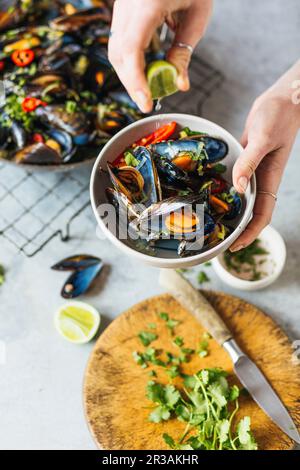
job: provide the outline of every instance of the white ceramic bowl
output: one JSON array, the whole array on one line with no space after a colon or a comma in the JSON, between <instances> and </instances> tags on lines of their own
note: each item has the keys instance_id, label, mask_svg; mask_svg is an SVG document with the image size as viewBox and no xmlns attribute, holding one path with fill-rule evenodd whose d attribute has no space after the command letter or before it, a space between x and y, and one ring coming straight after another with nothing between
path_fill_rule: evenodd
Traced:
<instances>
[{"instance_id":1,"label":"white ceramic bowl","mask_svg":"<svg viewBox=\"0 0 300 470\"><path fill-rule=\"evenodd\" d=\"M170 251L163 252L160 256L152 256L138 251L134 248L125 240L119 240L106 226L97 209L100 204L107 203L105 194L105 190L109 183L104 178L100 171L100 168L106 169L106 163L114 161L118 155L134 142L157 129L157 125L161 126L172 121L177 122L179 127L188 127L196 131L203 131L213 136L217 136L226 141L229 147L229 153L222 162L227 166L227 171L225 174L225 178L230 181L232 180L232 169L234 164L241 152L242 148L238 141L226 130L214 123L197 116L172 113L148 117L130 125L115 135L103 148L96 161L92 172L90 188L92 205L94 213L99 225L109 239L120 249L127 254L133 256L137 259L154 266L162 268L186 268L206 262L228 249L246 227L251 218L256 195L256 184L255 177L253 177L245 195L244 211L239 219L237 227L229 237L217 246L200 254L196 254L185 258L178 258L177 253Z\"/></svg>"},{"instance_id":2,"label":"white ceramic bowl","mask_svg":"<svg viewBox=\"0 0 300 470\"><path fill-rule=\"evenodd\" d=\"M266 273L267 275L261 279L256 281L250 281L238 278L229 272L224 261L224 256L222 253L212 261L213 266L218 276L227 284L237 289L251 291L259 290L265 288L275 282L281 274L285 265L286 259L286 245L281 235L272 227L268 225L262 232L258 238L261 242L261 245L269 252Z\"/></svg>"}]
</instances>

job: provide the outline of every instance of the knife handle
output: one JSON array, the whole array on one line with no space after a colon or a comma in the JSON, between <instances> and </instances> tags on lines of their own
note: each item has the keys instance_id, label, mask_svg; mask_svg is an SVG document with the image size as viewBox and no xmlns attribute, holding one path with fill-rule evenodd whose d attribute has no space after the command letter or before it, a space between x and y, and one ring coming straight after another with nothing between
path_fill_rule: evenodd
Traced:
<instances>
[{"instance_id":1,"label":"knife handle","mask_svg":"<svg viewBox=\"0 0 300 470\"><path fill-rule=\"evenodd\" d=\"M232 338L232 335L223 321L215 310L200 292L192 286L190 282L174 270L168 269L161 269L160 274L160 285L166 289L181 305L192 313L196 318L213 337L221 345Z\"/></svg>"}]
</instances>

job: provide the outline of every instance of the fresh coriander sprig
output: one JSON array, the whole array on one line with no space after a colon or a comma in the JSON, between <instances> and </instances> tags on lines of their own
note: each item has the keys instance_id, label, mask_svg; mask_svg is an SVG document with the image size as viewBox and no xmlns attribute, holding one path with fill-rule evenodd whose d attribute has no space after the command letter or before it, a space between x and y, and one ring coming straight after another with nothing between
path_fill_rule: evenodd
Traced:
<instances>
[{"instance_id":1,"label":"fresh coriander sprig","mask_svg":"<svg viewBox=\"0 0 300 470\"><path fill-rule=\"evenodd\" d=\"M238 403L239 389L236 385L230 387L226 378L227 374L221 369L203 369L193 376L187 376L185 380L185 397L172 385L164 386L155 382L149 382L147 389L147 398L157 405L150 415L149 419L156 423L168 420L175 416L179 421L187 423L182 437L176 442L169 434L164 434L163 438L169 447L173 449L208 450L257 450L257 444L251 432L251 422L248 416L241 419L238 424L234 427L234 419L239 407Z\"/></svg>"}]
</instances>

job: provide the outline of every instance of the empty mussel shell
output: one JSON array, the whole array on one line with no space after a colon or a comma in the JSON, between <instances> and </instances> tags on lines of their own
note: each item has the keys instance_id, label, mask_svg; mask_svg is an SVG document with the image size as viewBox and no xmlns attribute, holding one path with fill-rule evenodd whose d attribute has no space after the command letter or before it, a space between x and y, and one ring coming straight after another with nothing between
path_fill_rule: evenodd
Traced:
<instances>
[{"instance_id":1,"label":"empty mussel shell","mask_svg":"<svg viewBox=\"0 0 300 470\"><path fill-rule=\"evenodd\" d=\"M103 267L103 262L99 262L99 263L89 266L84 269L78 270L73 273L67 280L62 289L61 294L63 298L67 299L71 299L79 296L83 294L87 291L94 280L99 274Z\"/></svg>"},{"instance_id":2,"label":"empty mussel shell","mask_svg":"<svg viewBox=\"0 0 300 470\"><path fill-rule=\"evenodd\" d=\"M89 267L97 265L102 263L102 260L100 258L89 255L83 254L75 255L66 258L60 261L51 267L51 269L61 271L77 271L85 269Z\"/></svg>"}]
</instances>

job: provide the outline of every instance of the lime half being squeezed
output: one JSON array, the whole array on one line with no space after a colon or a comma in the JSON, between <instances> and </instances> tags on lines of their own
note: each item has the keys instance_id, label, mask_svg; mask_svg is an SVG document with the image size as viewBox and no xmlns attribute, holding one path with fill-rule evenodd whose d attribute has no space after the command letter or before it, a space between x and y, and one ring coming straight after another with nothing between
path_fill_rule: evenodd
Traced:
<instances>
[{"instance_id":1,"label":"lime half being squeezed","mask_svg":"<svg viewBox=\"0 0 300 470\"><path fill-rule=\"evenodd\" d=\"M173 94L178 91L177 85L177 81L178 73L176 67L170 63L166 61L162 60L158 60L153 62L148 65L146 73L149 86L153 100L160 99Z\"/></svg>"}]
</instances>

